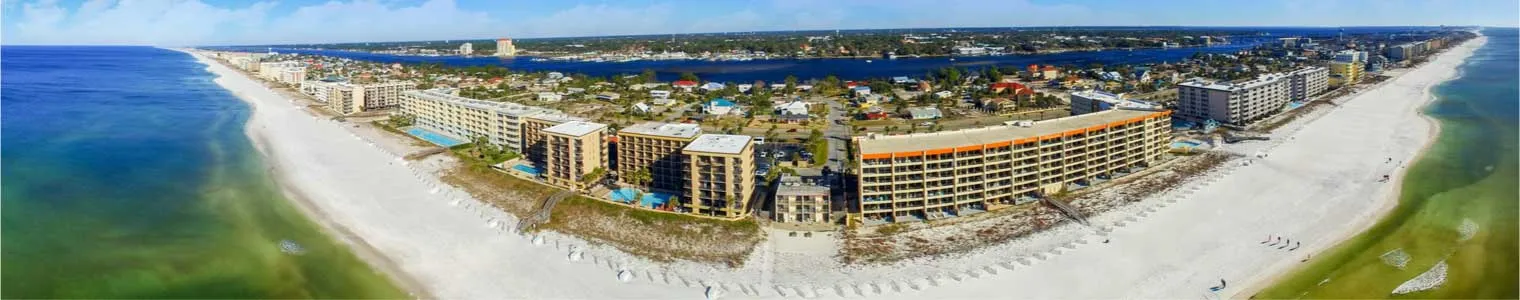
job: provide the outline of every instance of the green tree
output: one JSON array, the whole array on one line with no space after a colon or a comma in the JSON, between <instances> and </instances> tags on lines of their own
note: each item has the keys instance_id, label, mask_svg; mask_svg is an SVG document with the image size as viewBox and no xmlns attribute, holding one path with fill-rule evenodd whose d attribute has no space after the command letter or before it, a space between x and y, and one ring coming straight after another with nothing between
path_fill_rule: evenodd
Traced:
<instances>
[{"instance_id":1,"label":"green tree","mask_svg":"<svg viewBox=\"0 0 1520 300\"><path fill-rule=\"evenodd\" d=\"M653 82L657 80L657 74L654 70L645 68L642 72L639 77L640 83ZM692 76L695 77L694 73Z\"/></svg>"},{"instance_id":2,"label":"green tree","mask_svg":"<svg viewBox=\"0 0 1520 300\"><path fill-rule=\"evenodd\" d=\"M792 75L789 75L785 78L786 92L789 93L794 90L797 84L797 77Z\"/></svg>"},{"instance_id":3,"label":"green tree","mask_svg":"<svg viewBox=\"0 0 1520 300\"><path fill-rule=\"evenodd\" d=\"M679 79L681 80L700 81L700 78L695 74L691 72L684 72L680 74Z\"/></svg>"}]
</instances>

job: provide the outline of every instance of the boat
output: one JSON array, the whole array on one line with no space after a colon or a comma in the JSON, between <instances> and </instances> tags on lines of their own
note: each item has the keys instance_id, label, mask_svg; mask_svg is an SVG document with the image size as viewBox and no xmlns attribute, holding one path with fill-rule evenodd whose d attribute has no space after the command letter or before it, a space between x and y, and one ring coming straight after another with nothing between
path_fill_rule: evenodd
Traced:
<instances>
[{"instance_id":1,"label":"boat","mask_svg":"<svg viewBox=\"0 0 1520 300\"><path fill-rule=\"evenodd\" d=\"M870 59L864 61L867 63L871 63L872 61L873 60L868 60Z\"/></svg>"},{"instance_id":2,"label":"boat","mask_svg":"<svg viewBox=\"0 0 1520 300\"><path fill-rule=\"evenodd\" d=\"M305 248L292 240L286 239L281 241L279 246L282 252L287 254L298 255L304 254L307 250Z\"/></svg>"}]
</instances>

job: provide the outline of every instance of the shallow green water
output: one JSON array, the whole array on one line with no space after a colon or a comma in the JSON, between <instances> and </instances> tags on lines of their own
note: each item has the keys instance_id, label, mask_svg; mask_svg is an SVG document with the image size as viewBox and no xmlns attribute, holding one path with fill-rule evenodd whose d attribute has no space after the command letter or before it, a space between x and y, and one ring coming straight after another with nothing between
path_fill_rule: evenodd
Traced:
<instances>
[{"instance_id":1,"label":"shallow green water","mask_svg":"<svg viewBox=\"0 0 1520 300\"><path fill-rule=\"evenodd\" d=\"M1460 67L1460 77L1436 87L1437 100L1425 112L1438 119L1442 127L1437 141L1424 157L1411 166L1403 186L1399 206L1371 229L1337 246L1258 294L1255 298L1455 298L1514 299L1520 296L1520 238L1518 177L1517 128L1520 93L1517 89L1520 40L1515 29L1491 29L1483 32L1489 41ZM1444 285L1432 290L1397 296L1390 294L1400 284L1424 272L1442 260L1450 264ZM1411 258L1403 270L1384 263L1380 255L1402 248ZM1458 229L1465 221L1476 223L1479 229L1470 239L1461 240Z\"/></svg>"},{"instance_id":2,"label":"shallow green water","mask_svg":"<svg viewBox=\"0 0 1520 300\"><path fill-rule=\"evenodd\" d=\"M408 295L326 235L282 196L242 129L250 111L246 105L210 81L213 76L186 54L145 47L8 47L4 48L3 175L3 209L0 214L3 225L3 262L0 266L4 298L402 298ZM287 254L279 248L281 240L294 240L306 249L303 254Z\"/></svg>"}]
</instances>

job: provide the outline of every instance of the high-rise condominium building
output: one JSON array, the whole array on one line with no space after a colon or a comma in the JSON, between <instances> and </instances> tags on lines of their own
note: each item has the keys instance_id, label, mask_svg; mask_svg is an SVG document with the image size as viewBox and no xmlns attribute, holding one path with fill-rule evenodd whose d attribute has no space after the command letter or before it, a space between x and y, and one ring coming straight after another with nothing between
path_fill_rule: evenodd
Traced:
<instances>
[{"instance_id":1,"label":"high-rise condominium building","mask_svg":"<svg viewBox=\"0 0 1520 300\"><path fill-rule=\"evenodd\" d=\"M401 96L403 92L412 90L416 87L414 83L407 81L392 81L379 83L365 84L336 83L329 88L329 94L326 101L328 108L337 113L347 115L368 110L387 108L398 106L401 101Z\"/></svg>"},{"instance_id":2,"label":"high-rise condominium building","mask_svg":"<svg viewBox=\"0 0 1520 300\"><path fill-rule=\"evenodd\" d=\"M617 131L617 164L616 169L620 182L643 186L652 190L667 191L677 195L683 194L687 186L685 159L682 150L702 132L698 124L679 124L651 122L637 124ZM633 175L642 171L650 176L646 178Z\"/></svg>"},{"instance_id":3,"label":"high-rise condominium building","mask_svg":"<svg viewBox=\"0 0 1520 300\"><path fill-rule=\"evenodd\" d=\"M543 129L542 134L546 157L546 164L542 165L542 175L548 183L577 190L585 188L593 183L600 175L595 173L605 174L606 158L605 142L607 125L581 121L571 121Z\"/></svg>"},{"instance_id":4,"label":"high-rise condominium building","mask_svg":"<svg viewBox=\"0 0 1520 300\"><path fill-rule=\"evenodd\" d=\"M534 167L541 168L545 167L550 159L548 155L547 144L548 139L543 132L544 129L572 121L586 121L582 118L572 116L556 111L547 111L528 114L519 117L522 144L520 148L524 156Z\"/></svg>"},{"instance_id":5,"label":"high-rise condominium building","mask_svg":"<svg viewBox=\"0 0 1520 300\"><path fill-rule=\"evenodd\" d=\"M1308 67L1288 73L1289 87L1289 95L1290 101L1307 101L1324 92L1328 89L1329 71L1323 67Z\"/></svg>"},{"instance_id":6,"label":"high-rise condominium building","mask_svg":"<svg viewBox=\"0 0 1520 300\"><path fill-rule=\"evenodd\" d=\"M511 103L476 100L453 95L453 89L438 88L428 90L404 92L402 97L400 113L414 117L414 126L420 127L433 131L465 140L470 140L476 137L486 137L489 143L517 153L523 153L522 124L524 116L542 113L557 113L548 109Z\"/></svg>"},{"instance_id":7,"label":"high-rise condominium building","mask_svg":"<svg viewBox=\"0 0 1520 300\"><path fill-rule=\"evenodd\" d=\"M1033 201L1045 196L1133 173L1157 163L1167 148L1171 111L1137 110L1122 108L1057 119L955 131L887 136L873 135L853 138L858 150L856 173L859 177L857 207L867 225L961 216Z\"/></svg>"},{"instance_id":8,"label":"high-rise condominium building","mask_svg":"<svg viewBox=\"0 0 1520 300\"><path fill-rule=\"evenodd\" d=\"M474 53L473 45L467 42L460 45L459 50L459 54L462 55L470 55Z\"/></svg>"},{"instance_id":9,"label":"high-rise condominium building","mask_svg":"<svg viewBox=\"0 0 1520 300\"><path fill-rule=\"evenodd\" d=\"M680 206L688 212L695 214L729 218L748 216L750 212L749 203L752 199L755 181L752 137L743 135L702 134L685 147L682 152L687 158L688 188Z\"/></svg>"},{"instance_id":10,"label":"high-rise condominium building","mask_svg":"<svg viewBox=\"0 0 1520 300\"><path fill-rule=\"evenodd\" d=\"M517 51L511 39L506 38L497 39L496 48L496 56L515 56Z\"/></svg>"},{"instance_id":11,"label":"high-rise condominium building","mask_svg":"<svg viewBox=\"0 0 1520 300\"><path fill-rule=\"evenodd\" d=\"M1290 100L1290 82L1285 74L1276 73L1261 75L1254 79L1237 82L1213 82L1201 80L1193 80L1178 85L1178 115L1183 118L1198 121L1211 119L1218 122L1236 125L1245 125L1282 111Z\"/></svg>"},{"instance_id":12,"label":"high-rise condominium building","mask_svg":"<svg viewBox=\"0 0 1520 300\"><path fill-rule=\"evenodd\" d=\"M1366 66L1361 62L1354 62L1333 61L1328 64L1329 81L1330 85L1336 86L1356 84L1362 79L1362 74Z\"/></svg>"}]
</instances>

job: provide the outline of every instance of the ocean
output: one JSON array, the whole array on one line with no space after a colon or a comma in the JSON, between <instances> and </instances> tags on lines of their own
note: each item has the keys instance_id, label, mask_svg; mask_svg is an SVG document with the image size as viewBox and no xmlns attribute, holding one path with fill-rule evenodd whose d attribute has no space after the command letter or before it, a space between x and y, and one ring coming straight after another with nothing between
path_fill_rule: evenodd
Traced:
<instances>
[{"instance_id":1,"label":"ocean","mask_svg":"<svg viewBox=\"0 0 1520 300\"><path fill-rule=\"evenodd\" d=\"M1367 231L1341 244L1257 295L1261 298L1411 298L1520 299L1520 255L1520 194L1515 187L1520 161L1520 148L1517 144L1520 104L1520 31L1514 28L1483 30L1489 40L1459 67L1459 77L1435 87L1436 100L1424 111L1441 123L1441 133L1429 151L1410 168L1402 189L1399 206ZM1443 285L1432 290L1395 296L1390 293L1403 282L1415 277L1443 261L1449 266ZM1410 258L1402 270L1384 262L1383 256L1397 257L1400 250ZM1464 238L1464 227L1471 235Z\"/></svg>"},{"instance_id":2,"label":"ocean","mask_svg":"<svg viewBox=\"0 0 1520 300\"><path fill-rule=\"evenodd\" d=\"M285 199L243 129L250 107L212 82L213 76L187 54L149 47L72 47L4 46L4 86L0 141L4 146L0 183L3 187L0 271L4 298L407 298L407 294L335 241Z\"/></svg>"}]
</instances>

